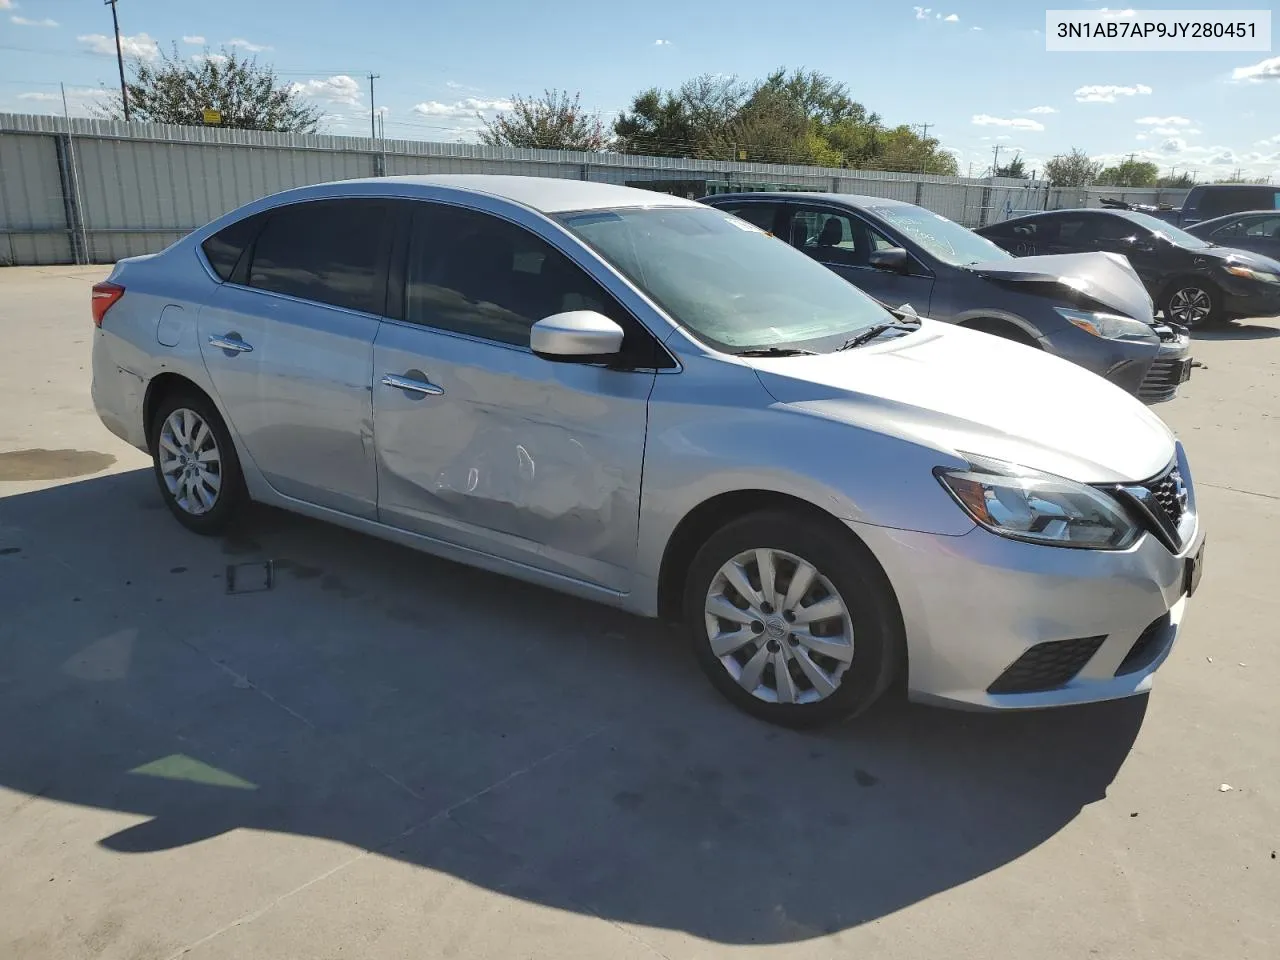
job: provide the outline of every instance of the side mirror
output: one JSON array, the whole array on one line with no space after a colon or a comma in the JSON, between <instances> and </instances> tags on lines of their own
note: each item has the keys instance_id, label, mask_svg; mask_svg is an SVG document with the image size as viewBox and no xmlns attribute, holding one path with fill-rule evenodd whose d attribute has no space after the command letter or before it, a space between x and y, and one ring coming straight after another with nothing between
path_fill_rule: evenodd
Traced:
<instances>
[{"instance_id":1,"label":"side mirror","mask_svg":"<svg viewBox=\"0 0 1280 960\"><path fill-rule=\"evenodd\" d=\"M615 322L599 312L583 310L559 313L538 321L531 326L530 347L536 355L548 361L586 364L612 361L621 351L625 331Z\"/></svg>"},{"instance_id":2,"label":"side mirror","mask_svg":"<svg viewBox=\"0 0 1280 960\"><path fill-rule=\"evenodd\" d=\"M898 247L892 247L873 251L870 255L869 262L872 267L883 270L900 273L906 273L909 263L909 256L905 249Z\"/></svg>"}]
</instances>

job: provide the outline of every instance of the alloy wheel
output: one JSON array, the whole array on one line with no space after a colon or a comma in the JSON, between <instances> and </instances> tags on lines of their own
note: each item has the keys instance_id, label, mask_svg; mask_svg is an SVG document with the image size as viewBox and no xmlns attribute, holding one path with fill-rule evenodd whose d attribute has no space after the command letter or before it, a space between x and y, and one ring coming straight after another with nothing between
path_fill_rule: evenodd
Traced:
<instances>
[{"instance_id":1,"label":"alloy wheel","mask_svg":"<svg viewBox=\"0 0 1280 960\"><path fill-rule=\"evenodd\" d=\"M213 430L198 413L188 408L178 408L167 417L161 428L158 443L158 456L161 474L168 491L182 511L193 516L205 515L216 506L221 492L223 476L221 456Z\"/></svg>"},{"instance_id":2,"label":"alloy wheel","mask_svg":"<svg viewBox=\"0 0 1280 960\"><path fill-rule=\"evenodd\" d=\"M1189 328L1199 327L1206 323L1212 312L1212 298L1206 290L1196 287L1188 287L1174 291L1169 301L1169 315L1173 321Z\"/></svg>"},{"instance_id":3,"label":"alloy wheel","mask_svg":"<svg viewBox=\"0 0 1280 960\"><path fill-rule=\"evenodd\" d=\"M830 581L810 563L792 553L760 547L740 553L721 566L709 586L704 605L706 632L711 650L738 685L758 699L772 703L808 704L822 700L836 691L853 660L854 642L852 623L847 604Z\"/></svg>"}]
</instances>

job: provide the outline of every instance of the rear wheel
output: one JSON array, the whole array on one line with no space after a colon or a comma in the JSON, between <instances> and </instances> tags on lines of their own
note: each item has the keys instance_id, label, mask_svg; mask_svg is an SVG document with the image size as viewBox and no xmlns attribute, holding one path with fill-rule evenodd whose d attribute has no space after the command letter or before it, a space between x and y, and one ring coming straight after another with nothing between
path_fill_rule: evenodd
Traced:
<instances>
[{"instance_id":1,"label":"rear wheel","mask_svg":"<svg viewBox=\"0 0 1280 960\"><path fill-rule=\"evenodd\" d=\"M890 586L871 554L848 533L804 514L772 511L754 514L732 522L713 535L695 557L688 574L684 597L685 619L699 664L719 691L740 708L767 721L792 726L812 726L856 715L871 705L890 685L902 646L901 620Z\"/></svg>"},{"instance_id":2,"label":"rear wheel","mask_svg":"<svg viewBox=\"0 0 1280 960\"><path fill-rule=\"evenodd\" d=\"M1162 305L1166 319L1192 330L1205 328L1222 321L1221 296L1216 287L1206 281L1188 278L1171 284Z\"/></svg>"},{"instance_id":3,"label":"rear wheel","mask_svg":"<svg viewBox=\"0 0 1280 960\"><path fill-rule=\"evenodd\" d=\"M243 480L234 445L222 420L212 403L197 392L184 390L165 397L158 405L152 422L151 443L154 470L163 499L176 518L189 529L200 534L217 534L228 528L246 499Z\"/></svg>"}]
</instances>

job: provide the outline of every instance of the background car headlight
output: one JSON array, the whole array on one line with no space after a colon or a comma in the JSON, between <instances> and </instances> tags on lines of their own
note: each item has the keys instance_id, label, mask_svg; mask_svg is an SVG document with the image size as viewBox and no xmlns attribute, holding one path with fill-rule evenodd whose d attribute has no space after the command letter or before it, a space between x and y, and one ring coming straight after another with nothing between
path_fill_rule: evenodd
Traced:
<instances>
[{"instance_id":1,"label":"background car headlight","mask_svg":"<svg viewBox=\"0 0 1280 960\"><path fill-rule=\"evenodd\" d=\"M1106 494L1084 484L999 461L966 455L970 463L968 470L939 468L935 473L941 483L976 523L988 530L1005 537L1053 546L1109 550L1124 550L1137 539L1141 530L1125 513L1117 502Z\"/></svg>"},{"instance_id":2,"label":"background car headlight","mask_svg":"<svg viewBox=\"0 0 1280 960\"><path fill-rule=\"evenodd\" d=\"M1280 283L1280 275L1273 273L1256 270L1239 264L1224 264L1224 269L1232 275L1267 283Z\"/></svg>"},{"instance_id":3,"label":"background car headlight","mask_svg":"<svg viewBox=\"0 0 1280 960\"><path fill-rule=\"evenodd\" d=\"M1132 341L1154 341L1159 339L1149 324L1132 318L1116 314L1082 311L1058 306L1055 311L1074 325L1099 338Z\"/></svg>"}]
</instances>

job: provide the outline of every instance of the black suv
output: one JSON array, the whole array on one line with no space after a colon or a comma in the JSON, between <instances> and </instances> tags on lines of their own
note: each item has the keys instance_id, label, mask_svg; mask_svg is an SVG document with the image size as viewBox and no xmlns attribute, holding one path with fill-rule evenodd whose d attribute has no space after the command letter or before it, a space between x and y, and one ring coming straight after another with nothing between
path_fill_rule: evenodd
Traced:
<instances>
[{"instance_id":1,"label":"black suv","mask_svg":"<svg viewBox=\"0 0 1280 960\"><path fill-rule=\"evenodd\" d=\"M1145 213L1113 210L1076 209L1029 215L986 226L975 231L1018 256L1091 252L1125 255L1168 321L1193 329L1240 317L1280 314L1280 263L1264 256L1239 249L1217 246Z\"/></svg>"},{"instance_id":2,"label":"black suv","mask_svg":"<svg viewBox=\"0 0 1280 960\"><path fill-rule=\"evenodd\" d=\"M1176 225L1184 227L1207 220L1242 211L1280 209L1280 186L1263 185L1214 184L1192 187L1181 208L1173 213L1169 220Z\"/></svg>"}]
</instances>

